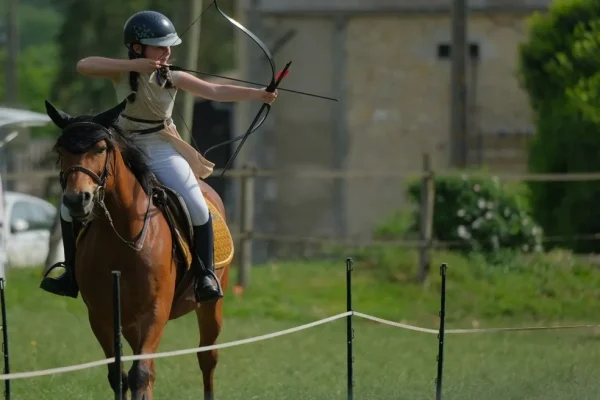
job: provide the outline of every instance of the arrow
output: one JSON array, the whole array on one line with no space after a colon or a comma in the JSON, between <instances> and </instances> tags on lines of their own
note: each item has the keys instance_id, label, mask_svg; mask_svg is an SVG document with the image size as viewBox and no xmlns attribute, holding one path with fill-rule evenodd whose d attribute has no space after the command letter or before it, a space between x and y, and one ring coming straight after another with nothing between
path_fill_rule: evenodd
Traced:
<instances>
[{"instance_id":1,"label":"arrow","mask_svg":"<svg viewBox=\"0 0 600 400\"><path fill-rule=\"evenodd\" d=\"M167 67L174 71L181 71L198 74L225 79L238 82L250 84L258 86L266 86L266 85L249 81L228 77L216 74L212 74L193 70L186 69L178 66L172 65L160 65L163 67ZM339 101L339 99L310 93L290 89L282 88L276 89L280 91L285 91L302 95L333 101Z\"/></svg>"}]
</instances>

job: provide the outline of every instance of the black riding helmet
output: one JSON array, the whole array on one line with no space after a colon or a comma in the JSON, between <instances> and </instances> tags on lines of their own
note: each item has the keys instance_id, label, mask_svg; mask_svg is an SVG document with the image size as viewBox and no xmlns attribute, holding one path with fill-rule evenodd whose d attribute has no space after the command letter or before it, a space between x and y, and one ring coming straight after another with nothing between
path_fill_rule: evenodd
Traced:
<instances>
[{"instance_id":1,"label":"black riding helmet","mask_svg":"<svg viewBox=\"0 0 600 400\"><path fill-rule=\"evenodd\" d=\"M155 11L141 11L130 17L126 22L123 30L124 40L124 44L131 49L132 45L136 44L166 47L174 46L178 45L182 42L178 35L172 22L167 17L160 13Z\"/></svg>"}]
</instances>

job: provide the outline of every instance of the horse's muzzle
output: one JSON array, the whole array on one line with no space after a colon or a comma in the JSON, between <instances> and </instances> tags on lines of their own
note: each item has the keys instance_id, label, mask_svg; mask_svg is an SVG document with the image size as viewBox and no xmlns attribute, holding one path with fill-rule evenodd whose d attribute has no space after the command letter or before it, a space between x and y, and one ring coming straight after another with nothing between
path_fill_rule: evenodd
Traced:
<instances>
[{"instance_id":1,"label":"horse's muzzle","mask_svg":"<svg viewBox=\"0 0 600 400\"><path fill-rule=\"evenodd\" d=\"M69 211L72 217L77 218L83 218L88 216L91 212L93 208L93 193L90 191L79 191L77 192L68 192L63 194L63 203Z\"/></svg>"}]
</instances>

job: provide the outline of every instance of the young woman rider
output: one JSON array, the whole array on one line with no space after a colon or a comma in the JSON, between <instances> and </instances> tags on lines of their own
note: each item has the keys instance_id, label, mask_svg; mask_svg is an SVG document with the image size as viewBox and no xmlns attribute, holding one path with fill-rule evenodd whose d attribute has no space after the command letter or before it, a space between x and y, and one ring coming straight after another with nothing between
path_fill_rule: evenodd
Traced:
<instances>
[{"instance_id":1,"label":"young woman rider","mask_svg":"<svg viewBox=\"0 0 600 400\"><path fill-rule=\"evenodd\" d=\"M77 70L84 76L112 79L119 102L128 99L126 107L118 121L119 126L134 136L134 140L146 151L151 169L160 182L176 191L184 200L189 210L194 228L193 250L204 266L198 264L195 256L192 267L196 277L195 293L197 302L211 302L221 298L223 294L213 275L207 269L214 272L213 255L213 237L211 216L196 177L205 178L211 174L214 164L208 161L192 147L182 140L171 118L176 92L181 89L194 95L215 101L226 102L257 100L270 104L277 98L277 93L270 93L265 90L229 85L211 84L184 72L159 68L168 64L172 46L179 45L181 41L171 21L161 13L150 11L141 11L129 18L124 27L124 43L129 50L128 59L115 59L100 57L89 57L78 61ZM65 256L65 272L57 278L44 277L39 287L51 293L76 298L79 290L74 276L75 238L72 219L67 208L61 206L61 223Z\"/></svg>"}]
</instances>

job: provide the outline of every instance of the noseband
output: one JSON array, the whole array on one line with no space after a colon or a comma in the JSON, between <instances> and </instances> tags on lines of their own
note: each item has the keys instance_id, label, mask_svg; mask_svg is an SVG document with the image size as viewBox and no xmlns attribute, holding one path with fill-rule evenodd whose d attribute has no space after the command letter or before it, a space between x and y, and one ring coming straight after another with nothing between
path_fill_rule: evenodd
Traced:
<instances>
[{"instance_id":1,"label":"noseband","mask_svg":"<svg viewBox=\"0 0 600 400\"><path fill-rule=\"evenodd\" d=\"M108 171L110 156L110 150L108 150L102 176L98 176L95 172L81 165L73 165L60 172L60 182L64 193L68 176L72 172L78 171L88 175L98 186L94 192L94 196L103 210L108 221L115 234L126 244L135 251L140 251L143 246L148 229L150 217L150 208L152 204L152 199L153 195L152 190L148 195L148 204L144 219L143 228L135 241L126 240L119 234L115 227L110 213L104 201L105 190L105 186L109 175ZM63 133L69 129L79 127L90 127L98 129L104 132L109 139L113 137L113 133L107 128L99 124L92 122L79 122L68 125L63 131Z\"/></svg>"}]
</instances>

